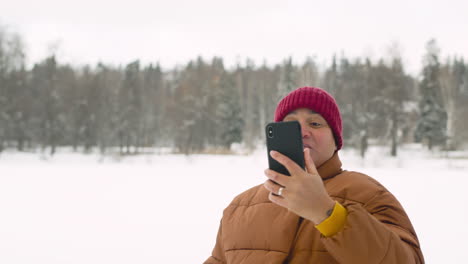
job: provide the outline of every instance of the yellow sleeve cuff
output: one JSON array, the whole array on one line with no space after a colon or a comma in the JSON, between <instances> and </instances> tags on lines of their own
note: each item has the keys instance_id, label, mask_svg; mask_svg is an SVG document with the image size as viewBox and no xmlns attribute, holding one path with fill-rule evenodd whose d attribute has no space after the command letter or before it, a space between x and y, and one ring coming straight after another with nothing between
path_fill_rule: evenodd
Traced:
<instances>
[{"instance_id":1,"label":"yellow sleeve cuff","mask_svg":"<svg viewBox=\"0 0 468 264\"><path fill-rule=\"evenodd\" d=\"M328 237L332 236L339 232L344 227L346 220L347 215L347 211L345 207L343 207L340 203L336 202L335 201L335 206L334 206L332 214L326 219L319 224L315 226L321 233L323 236Z\"/></svg>"}]
</instances>

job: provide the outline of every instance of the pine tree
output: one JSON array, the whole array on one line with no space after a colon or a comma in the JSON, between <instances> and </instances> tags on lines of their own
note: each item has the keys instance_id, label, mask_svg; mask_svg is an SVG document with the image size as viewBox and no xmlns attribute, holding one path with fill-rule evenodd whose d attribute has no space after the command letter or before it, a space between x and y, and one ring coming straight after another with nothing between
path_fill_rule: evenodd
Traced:
<instances>
[{"instance_id":1,"label":"pine tree","mask_svg":"<svg viewBox=\"0 0 468 264\"><path fill-rule=\"evenodd\" d=\"M332 59L332 64L329 69L326 70L324 74L322 87L326 89L331 94L335 96L336 95L336 91L339 84L338 81L338 67L336 59L336 55L334 55Z\"/></svg>"},{"instance_id":2,"label":"pine tree","mask_svg":"<svg viewBox=\"0 0 468 264\"><path fill-rule=\"evenodd\" d=\"M278 91L278 99L280 99L290 92L296 88L296 77L295 68L293 64L292 59L290 56L287 60L285 60L282 68L282 72L281 79Z\"/></svg>"},{"instance_id":3,"label":"pine tree","mask_svg":"<svg viewBox=\"0 0 468 264\"><path fill-rule=\"evenodd\" d=\"M421 97L419 105L420 113L421 117L417 125L415 136L416 142L426 141L430 150L435 145L441 145L445 143L446 138L447 116L446 112L442 106L440 92L441 94L441 89L439 77L440 72L439 51L435 40L430 40L426 47L427 53L425 56L423 72L422 71L423 78L420 84L420 89Z\"/></svg>"},{"instance_id":4,"label":"pine tree","mask_svg":"<svg viewBox=\"0 0 468 264\"><path fill-rule=\"evenodd\" d=\"M462 146L463 142L468 142L468 135L466 132L468 129L468 121L466 117L468 114L468 65L465 64L463 58L459 59L455 59L453 66L453 71L452 73L454 81L454 85L456 93L454 100L456 105L455 110L455 115L453 124L454 136L453 141L453 145L458 147Z\"/></svg>"},{"instance_id":5,"label":"pine tree","mask_svg":"<svg viewBox=\"0 0 468 264\"><path fill-rule=\"evenodd\" d=\"M124 145L126 148L126 153L130 153L130 148L131 146L135 147L135 152L137 152L140 145L141 127L142 100L140 72L140 62L137 60L127 65L125 69L125 75L119 94L119 122L118 127L120 142L120 148L122 153Z\"/></svg>"},{"instance_id":6,"label":"pine tree","mask_svg":"<svg viewBox=\"0 0 468 264\"><path fill-rule=\"evenodd\" d=\"M218 120L217 124L220 131L220 143L224 148L229 149L232 143L238 142L242 142L242 135L244 124L243 119L241 114L240 99L238 94L235 88L235 83L231 76L226 75L228 74L223 74L221 81L217 115L218 115Z\"/></svg>"}]
</instances>

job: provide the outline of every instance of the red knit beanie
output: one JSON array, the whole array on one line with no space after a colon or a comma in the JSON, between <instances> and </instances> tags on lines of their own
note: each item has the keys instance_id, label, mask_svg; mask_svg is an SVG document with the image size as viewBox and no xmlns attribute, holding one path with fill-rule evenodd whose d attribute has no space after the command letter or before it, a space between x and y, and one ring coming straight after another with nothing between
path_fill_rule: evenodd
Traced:
<instances>
[{"instance_id":1,"label":"red knit beanie","mask_svg":"<svg viewBox=\"0 0 468 264\"><path fill-rule=\"evenodd\" d=\"M314 87L302 87L291 92L279 102L276 109L274 118L275 122L279 122L283 120L286 115L295 110L301 108L308 108L320 114L326 120L332 131L335 139L337 150L341 149L343 144L342 135L342 121L340 112L335 100L329 93L322 89Z\"/></svg>"}]
</instances>

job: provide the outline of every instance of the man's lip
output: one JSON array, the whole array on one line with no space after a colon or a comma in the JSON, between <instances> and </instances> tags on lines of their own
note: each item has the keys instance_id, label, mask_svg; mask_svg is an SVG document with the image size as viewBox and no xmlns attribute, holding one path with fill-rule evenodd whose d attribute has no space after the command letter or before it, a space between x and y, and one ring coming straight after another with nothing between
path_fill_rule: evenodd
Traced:
<instances>
[{"instance_id":1,"label":"man's lip","mask_svg":"<svg viewBox=\"0 0 468 264\"><path fill-rule=\"evenodd\" d=\"M304 149L305 148L307 148L311 149L311 146L307 144L303 144Z\"/></svg>"}]
</instances>

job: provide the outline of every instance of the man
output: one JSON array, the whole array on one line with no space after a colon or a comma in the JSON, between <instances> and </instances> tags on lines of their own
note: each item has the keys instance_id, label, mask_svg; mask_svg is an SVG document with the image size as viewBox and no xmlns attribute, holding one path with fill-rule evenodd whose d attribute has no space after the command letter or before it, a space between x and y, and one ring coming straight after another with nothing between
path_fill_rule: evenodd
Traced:
<instances>
[{"instance_id":1,"label":"man","mask_svg":"<svg viewBox=\"0 0 468 264\"><path fill-rule=\"evenodd\" d=\"M215 247L211 256L206 260L204 264L233 263L350 263L354 264L373 263L425 263L416 234L408 217L395 197L379 183L367 175L342 170L338 154L343 144L341 115L334 98L322 89L313 87L302 87L291 92L279 102L275 112L275 122L288 121L298 121L301 126L304 147L305 171L282 153L272 151L270 155L287 168L292 176L287 176L268 169L264 172L268 179L264 184L255 187L237 196L224 211Z\"/></svg>"}]
</instances>

